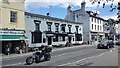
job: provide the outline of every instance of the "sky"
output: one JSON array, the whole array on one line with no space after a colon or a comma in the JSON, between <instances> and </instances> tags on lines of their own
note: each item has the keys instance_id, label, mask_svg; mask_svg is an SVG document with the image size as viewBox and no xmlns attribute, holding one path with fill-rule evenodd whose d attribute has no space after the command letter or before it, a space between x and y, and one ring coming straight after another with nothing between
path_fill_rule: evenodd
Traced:
<instances>
[{"instance_id":1,"label":"sky","mask_svg":"<svg viewBox=\"0 0 120 68\"><path fill-rule=\"evenodd\" d=\"M105 19L110 19L108 18L117 19L117 10L115 10L112 12L110 12L110 8L111 10L110 6L112 2L113 3L113 7L117 6L118 0L113 0L115 1L111 0L106 1L108 0L100 0L101 2L99 6L98 7L98 3L92 4L91 5L92 1L91 3L92 0L29 0L25 0L25 9L28 13L29 12L37 14L45 15L49 12L51 17L54 17L64 19L67 13L67 9L68 5L71 5L72 7L73 12L75 10L76 10L80 9L81 5L82 2L85 1L86 3L86 11L94 11L92 12L97 11L99 14L99 16ZM105 7L103 9L103 3L106 3ZM96 1L98 0L93 0L95 1Z\"/></svg>"}]
</instances>

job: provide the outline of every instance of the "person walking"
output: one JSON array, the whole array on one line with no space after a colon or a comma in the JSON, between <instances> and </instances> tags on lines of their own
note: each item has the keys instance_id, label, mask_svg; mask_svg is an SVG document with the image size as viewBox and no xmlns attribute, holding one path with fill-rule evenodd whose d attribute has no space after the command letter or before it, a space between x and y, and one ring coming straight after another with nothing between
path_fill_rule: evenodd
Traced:
<instances>
[{"instance_id":1,"label":"person walking","mask_svg":"<svg viewBox=\"0 0 120 68\"><path fill-rule=\"evenodd\" d=\"M7 55L10 55L10 49L8 44L6 44L6 49L7 53L6 51Z\"/></svg>"}]
</instances>

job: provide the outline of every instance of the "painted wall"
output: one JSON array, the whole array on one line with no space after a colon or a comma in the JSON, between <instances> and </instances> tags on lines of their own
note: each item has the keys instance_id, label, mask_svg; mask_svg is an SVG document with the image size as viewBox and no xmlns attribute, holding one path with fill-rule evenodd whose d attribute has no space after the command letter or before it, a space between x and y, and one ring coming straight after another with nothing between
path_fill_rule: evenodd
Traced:
<instances>
[{"instance_id":1,"label":"painted wall","mask_svg":"<svg viewBox=\"0 0 120 68\"><path fill-rule=\"evenodd\" d=\"M55 23L59 23L59 32L61 32L61 28L60 25L62 24L66 24L65 30L67 31L65 32L69 32L69 30L68 25L72 25L71 30L71 31L73 34L76 30L75 26L79 26L78 31L80 33L83 35L83 29L82 24L78 24L74 23L65 22L53 20L48 19L38 18L32 17L31 19L31 16L27 16L26 14L25 19L26 23L25 21L26 26L26 30L25 28L26 32L26 36L29 38L29 42L28 40L30 47L36 46L35 47L41 46L42 44L46 44L47 46L47 37L46 39L46 43L39 43L35 44L31 43L31 32L34 32L35 31L35 27L34 20L36 20L41 21L40 26L40 30L41 32L48 31L48 26L46 22L52 22L51 29L52 32L55 32ZM66 44L67 40L66 41L53 42L52 40L52 45L65 44ZM75 40L74 42L72 37L72 43L75 43ZM78 41L79 43L83 43L83 41ZM65 38L67 39L67 37ZM46 38L46 35L45 36Z\"/></svg>"}]
</instances>

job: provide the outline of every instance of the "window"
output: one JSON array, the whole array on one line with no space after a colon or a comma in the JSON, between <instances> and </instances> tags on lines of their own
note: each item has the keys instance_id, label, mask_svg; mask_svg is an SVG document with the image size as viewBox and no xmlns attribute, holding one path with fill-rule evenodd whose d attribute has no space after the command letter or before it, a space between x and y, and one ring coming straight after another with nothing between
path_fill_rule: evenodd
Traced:
<instances>
[{"instance_id":1,"label":"window","mask_svg":"<svg viewBox=\"0 0 120 68\"><path fill-rule=\"evenodd\" d=\"M99 29L99 24L98 26L98 31Z\"/></svg>"},{"instance_id":2,"label":"window","mask_svg":"<svg viewBox=\"0 0 120 68\"><path fill-rule=\"evenodd\" d=\"M35 26L35 30L38 31L40 30L40 26L39 26L41 21L35 20L34 19Z\"/></svg>"},{"instance_id":3,"label":"window","mask_svg":"<svg viewBox=\"0 0 120 68\"><path fill-rule=\"evenodd\" d=\"M96 24L95 26L95 31L96 29Z\"/></svg>"},{"instance_id":4,"label":"window","mask_svg":"<svg viewBox=\"0 0 120 68\"><path fill-rule=\"evenodd\" d=\"M102 27L100 25L100 30L102 30Z\"/></svg>"},{"instance_id":5,"label":"window","mask_svg":"<svg viewBox=\"0 0 120 68\"><path fill-rule=\"evenodd\" d=\"M32 32L32 43L42 43L42 33L34 32Z\"/></svg>"},{"instance_id":6,"label":"window","mask_svg":"<svg viewBox=\"0 0 120 68\"><path fill-rule=\"evenodd\" d=\"M10 22L17 22L17 12L13 11L10 11Z\"/></svg>"},{"instance_id":7,"label":"window","mask_svg":"<svg viewBox=\"0 0 120 68\"><path fill-rule=\"evenodd\" d=\"M61 26L61 31L65 32L65 26L67 25L63 24Z\"/></svg>"},{"instance_id":8,"label":"window","mask_svg":"<svg viewBox=\"0 0 120 68\"><path fill-rule=\"evenodd\" d=\"M75 41L82 41L82 34L75 34Z\"/></svg>"},{"instance_id":9,"label":"window","mask_svg":"<svg viewBox=\"0 0 120 68\"><path fill-rule=\"evenodd\" d=\"M79 26L75 26L76 27L76 31L78 34L78 30Z\"/></svg>"},{"instance_id":10,"label":"window","mask_svg":"<svg viewBox=\"0 0 120 68\"><path fill-rule=\"evenodd\" d=\"M39 30L39 23L35 23L35 27L38 32Z\"/></svg>"},{"instance_id":11,"label":"window","mask_svg":"<svg viewBox=\"0 0 120 68\"><path fill-rule=\"evenodd\" d=\"M51 25L48 25L48 31L51 31Z\"/></svg>"},{"instance_id":12,"label":"window","mask_svg":"<svg viewBox=\"0 0 120 68\"><path fill-rule=\"evenodd\" d=\"M51 28L52 22L47 22L48 27L48 31L51 31Z\"/></svg>"},{"instance_id":13,"label":"window","mask_svg":"<svg viewBox=\"0 0 120 68\"><path fill-rule=\"evenodd\" d=\"M101 21L100 19L100 23L101 25Z\"/></svg>"},{"instance_id":14,"label":"window","mask_svg":"<svg viewBox=\"0 0 120 68\"><path fill-rule=\"evenodd\" d=\"M59 23L55 23L55 32L58 32L59 30Z\"/></svg>"},{"instance_id":15,"label":"window","mask_svg":"<svg viewBox=\"0 0 120 68\"><path fill-rule=\"evenodd\" d=\"M70 33L71 31L71 26L73 25L68 25L69 31Z\"/></svg>"},{"instance_id":16,"label":"window","mask_svg":"<svg viewBox=\"0 0 120 68\"><path fill-rule=\"evenodd\" d=\"M97 19L97 23L99 24L99 19Z\"/></svg>"},{"instance_id":17,"label":"window","mask_svg":"<svg viewBox=\"0 0 120 68\"><path fill-rule=\"evenodd\" d=\"M91 16L91 20L93 23L93 18Z\"/></svg>"},{"instance_id":18,"label":"window","mask_svg":"<svg viewBox=\"0 0 120 68\"><path fill-rule=\"evenodd\" d=\"M3 0L3 3L9 4L9 1L7 0Z\"/></svg>"},{"instance_id":19,"label":"window","mask_svg":"<svg viewBox=\"0 0 120 68\"><path fill-rule=\"evenodd\" d=\"M92 25L92 31L93 29L93 23Z\"/></svg>"},{"instance_id":20,"label":"window","mask_svg":"<svg viewBox=\"0 0 120 68\"><path fill-rule=\"evenodd\" d=\"M96 17L95 19L95 24L96 22Z\"/></svg>"},{"instance_id":21,"label":"window","mask_svg":"<svg viewBox=\"0 0 120 68\"><path fill-rule=\"evenodd\" d=\"M59 28L60 27L56 26L56 32L58 32Z\"/></svg>"},{"instance_id":22,"label":"window","mask_svg":"<svg viewBox=\"0 0 120 68\"><path fill-rule=\"evenodd\" d=\"M65 41L65 36L62 36L62 41Z\"/></svg>"}]
</instances>

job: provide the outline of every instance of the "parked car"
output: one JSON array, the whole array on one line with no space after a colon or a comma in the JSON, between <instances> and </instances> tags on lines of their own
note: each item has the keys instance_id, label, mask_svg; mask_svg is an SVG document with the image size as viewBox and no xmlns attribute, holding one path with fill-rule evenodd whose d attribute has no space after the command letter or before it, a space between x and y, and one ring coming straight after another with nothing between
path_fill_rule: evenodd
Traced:
<instances>
[{"instance_id":1,"label":"parked car","mask_svg":"<svg viewBox=\"0 0 120 68\"><path fill-rule=\"evenodd\" d=\"M97 45L98 50L100 48L107 48L107 49L115 47L114 46L114 44L112 40L104 40L100 41Z\"/></svg>"},{"instance_id":2,"label":"parked car","mask_svg":"<svg viewBox=\"0 0 120 68\"><path fill-rule=\"evenodd\" d=\"M115 42L116 45L120 45L120 39L116 41Z\"/></svg>"}]
</instances>

